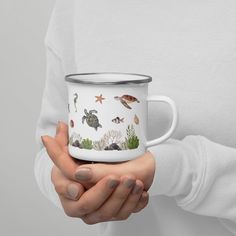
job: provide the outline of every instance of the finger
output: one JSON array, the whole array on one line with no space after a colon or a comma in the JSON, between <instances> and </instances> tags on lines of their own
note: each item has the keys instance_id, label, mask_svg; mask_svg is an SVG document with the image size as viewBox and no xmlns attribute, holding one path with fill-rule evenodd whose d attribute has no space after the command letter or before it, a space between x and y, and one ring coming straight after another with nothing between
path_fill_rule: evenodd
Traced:
<instances>
[{"instance_id":1,"label":"finger","mask_svg":"<svg viewBox=\"0 0 236 236\"><path fill-rule=\"evenodd\" d=\"M112 174L114 174L118 176L122 176L121 175L119 172L120 168L119 169L117 165L115 169L114 168L115 165L111 164L105 164L97 163L95 164L87 164L81 165L76 169L75 174L75 179L80 182L86 185L87 184L92 184L96 183L107 175ZM116 168L116 172L115 170Z\"/></svg>"},{"instance_id":2,"label":"finger","mask_svg":"<svg viewBox=\"0 0 236 236\"><path fill-rule=\"evenodd\" d=\"M129 194L132 190L135 184L135 178L132 176L125 176L121 178L121 182L109 198L97 211L93 212L90 214L88 214L82 218L86 224L94 224L100 222L108 221L115 217L119 211L126 200Z\"/></svg>"},{"instance_id":3,"label":"finger","mask_svg":"<svg viewBox=\"0 0 236 236\"><path fill-rule=\"evenodd\" d=\"M78 202L75 203L67 201L67 209L66 214L72 217L82 217L85 215L95 211L100 207L101 207L106 200L107 200L119 183L119 179L118 177L113 175L109 175L104 178L91 188L84 193L80 198Z\"/></svg>"},{"instance_id":4,"label":"finger","mask_svg":"<svg viewBox=\"0 0 236 236\"><path fill-rule=\"evenodd\" d=\"M130 215L136 207L140 199L144 188L144 184L140 180L136 180L135 186L134 187L132 191L129 195L125 202L122 206L121 208L115 217L115 220L126 220Z\"/></svg>"},{"instance_id":5,"label":"finger","mask_svg":"<svg viewBox=\"0 0 236 236\"><path fill-rule=\"evenodd\" d=\"M83 186L80 183L74 182L65 177L60 170L55 165L52 170L52 181L54 185L55 189L58 194L59 195L65 198L72 200L78 200L84 192L85 190Z\"/></svg>"},{"instance_id":6,"label":"finger","mask_svg":"<svg viewBox=\"0 0 236 236\"><path fill-rule=\"evenodd\" d=\"M144 191L141 196L139 201L137 205L133 211L133 213L136 213L140 211L148 205L149 200L149 196L148 192L146 192Z\"/></svg>"},{"instance_id":7,"label":"finger","mask_svg":"<svg viewBox=\"0 0 236 236\"><path fill-rule=\"evenodd\" d=\"M62 148L67 147L68 143L68 125L61 121L59 121L57 125L56 133L55 138L56 140Z\"/></svg>"},{"instance_id":8,"label":"finger","mask_svg":"<svg viewBox=\"0 0 236 236\"><path fill-rule=\"evenodd\" d=\"M42 140L49 156L54 163L62 172L65 176L72 180L76 181L74 174L75 171L78 166L78 164L76 164L71 156L64 152L63 151L62 149L55 139L51 137L46 135L47 136L42 136Z\"/></svg>"}]
</instances>

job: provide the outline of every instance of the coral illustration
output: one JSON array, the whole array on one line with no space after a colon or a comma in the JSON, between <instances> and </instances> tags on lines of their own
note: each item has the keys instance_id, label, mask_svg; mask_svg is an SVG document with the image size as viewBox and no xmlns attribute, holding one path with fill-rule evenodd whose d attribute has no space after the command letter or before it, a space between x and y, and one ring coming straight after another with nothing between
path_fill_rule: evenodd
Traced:
<instances>
[{"instance_id":1,"label":"coral illustration","mask_svg":"<svg viewBox=\"0 0 236 236\"><path fill-rule=\"evenodd\" d=\"M122 150L127 150L128 149L127 142L125 141L123 142L121 142L120 147Z\"/></svg>"},{"instance_id":2,"label":"coral illustration","mask_svg":"<svg viewBox=\"0 0 236 236\"><path fill-rule=\"evenodd\" d=\"M127 147L130 149L136 149L139 145L139 140L135 133L135 129L134 129L133 125L128 125L127 129L126 130L127 137L125 138L126 140Z\"/></svg>"},{"instance_id":3,"label":"coral illustration","mask_svg":"<svg viewBox=\"0 0 236 236\"><path fill-rule=\"evenodd\" d=\"M105 145L109 145L113 143L119 144L121 141L122 135L121 131L111 130L109 131L103 135L102 140L103 138L103 141L107 144Z\"/></svg>"},{"instance_id":4,"label":"coral illustration","mask_svg":"<svg viewBox=\"0 0 236 236\"><path fill-rule=\"evenodd\" d=\"M81 143L81 148L86 149L92 150L91 149L93 148L93 144L92 140L91 140L87 138L85 139L83 139Z\"/></svg>"},{"instance_id":5,"label":"coral illustration","mask_svg":"<svg viewBox=\"0 0 236 236\"><path fill-rule=\"evenodd\" d=\"M94 141L93 144L93 148L98 151L104 150L106 146L106 144L104 140L102 139L98 140L100 141Z\"/></svg>"}]
</instances>

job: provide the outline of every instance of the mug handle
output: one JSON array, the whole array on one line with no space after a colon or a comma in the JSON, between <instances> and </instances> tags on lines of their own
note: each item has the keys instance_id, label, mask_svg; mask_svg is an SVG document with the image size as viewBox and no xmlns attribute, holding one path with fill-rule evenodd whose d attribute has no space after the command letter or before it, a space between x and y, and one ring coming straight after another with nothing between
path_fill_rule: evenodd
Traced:
<instances>
[{"instance_id":1,"label":"mug handle","mask_svg":"<svg viewBox=\"0 0 236 236\"><path fill-rule=\"evenodd\" d=\"M147 97L147 102L163 102L169 104L172 110L173 116L173 118L171 126L167 132L162 136L156 139L152 140L146 142L146 147L150 147L161 143L168 139L173 133L175 130L177 125L178 119L178 114L175 102L170 98L166 96L162 96L152 95Z\"/></svg>"}]
</instances>

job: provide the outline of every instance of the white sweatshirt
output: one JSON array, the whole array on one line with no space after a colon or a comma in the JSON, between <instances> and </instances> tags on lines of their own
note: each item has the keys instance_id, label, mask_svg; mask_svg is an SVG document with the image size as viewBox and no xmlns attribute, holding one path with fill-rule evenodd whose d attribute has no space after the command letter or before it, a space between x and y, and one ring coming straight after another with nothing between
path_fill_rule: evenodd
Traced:
<instances>
[{"instance_id":1,"label":"white sweatshirt","mask_svg":"<svg viewBox=\"0 0 236 236\"><path fill-rule=\"evenodd\" d=\"M40 149L35 162L35 174L38 185L44 195L61 208L59 199L52 185L50 177L52 164L41 142L40 136L45 134L54 135L58 119L67 122L67 90L63 76L70 73L115 71L148 74L154 78L150 85L149 93L169 96L176 101L179 112L179 125L173 138L165 143L148 149L155 155L156 169L153 183L149 191L151 198L148 206L140 213L132 214L127 221L100 223L101 235L106 236L150 235L167 236L221 236L236 235L236 105L236 0L206 0L202 1L172 0L101 0L97 1L87 0L59 0L54 8L45 41L47 52L47 77L36 135ZM152 104L149 110L149 137L153 138L164 133L168 127L171 119L169 108L163 105Z\"/></svg>"}]
</instances>

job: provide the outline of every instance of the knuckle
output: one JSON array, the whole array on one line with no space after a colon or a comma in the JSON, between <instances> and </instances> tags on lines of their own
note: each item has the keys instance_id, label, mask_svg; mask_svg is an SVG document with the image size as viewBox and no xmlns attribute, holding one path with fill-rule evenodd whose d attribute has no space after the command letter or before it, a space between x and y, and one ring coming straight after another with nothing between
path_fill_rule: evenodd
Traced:
<instances>
[{"instance_id":1,"label":"knuckle","mask_svg":"<svg viewBox=\"0 0 236 236\"><path fill-rule=\"evenodd\" d=\"M132 174L127 174L122 177L123 181L125 179L130 179L134 180L137 178Z\"/></svg>"},{"instance_id":2,"label":"knuckle","mask_svg":"<svg viewBox=\"0 0 236 236\"><path fill-rule=\"evenodd\" d=\"M83 222L87 224L88 225L92 225L96 223L98 222L95 222L88 218L84 217L82 217Z\"/></svg>"},{"instance_id":3,"label":"knuckle","mask_svg":"<svg viewBox=\"0 0 236 236\"><path fill-rule=\"evenodd\" d=\"M76 213L74 213L76 212L71 210L71 209L65 207L64 209L64 213L69 217L74 217L72 218L77 217L78 217Z\"/></svg>"},{"instance_id":4,"label":"knuckle","mask_svg":"<svg viewBox=\"0 0 236 236\"><path fill-rule=\"evenodd\" d=\"M121 192L117 192L116 194L115 192L115 196L118 200L122 201L126 200L127 196L127 195Z\"/></svg>"},{"instance_id":5,"label":"knuckle","mask_svg":"<svg viewBox=\"0 0 236 236\"><path fill-rule=\"evenodd\" d=\"M64 184L58 183L55 182L54 185L54 187L57 193L61 195L64 194L65 187L62 185Z\"/></svg>"},{"instance_id":6,"label":"knuckle","mask_svg":"<svg viewBox=\"0 0 236 236\"><path fill-rule=\"evenodd\" d=\"M127 214L124 214L117 217L119 221L120 220L123 221L128 219L131 214L131 213Z\"/></svg>"},{"instance_id":7,"label":"knuckle","mask_svg":"<svg viewBox=\"0 0 236 236\"><path fill-rule=\"evenodd\" d=\"M118 176L114 174L110 174L106 177L106 181L111 180L119 180L119 176Z\"/></svg>"},{"instance_id":8,"label":"knuckle","mask_svg":"<svg viewBox=\"0 0 236 236\"><path fill-rule=\"evenodd\" d=\"M89 207L88 207L83 204L82 204L78 206L77 211L80 213L78 214L84 215L82 214L87 214L89 211Z\"/></svg>"},{"instance_id":9,"label":"knuckle","mask_svg":"<svg viewBox=\"0 0 236 236\"><path fill-rule=\"evenodd\" d=\"M112 214L111 214L107 212L97 211L96 214L96 218L100 221L105 221L110 219L111 217L112 219Z\"/></svg>"}]
</instances>

